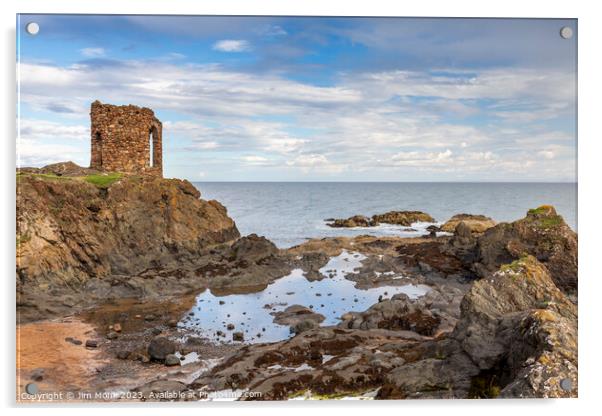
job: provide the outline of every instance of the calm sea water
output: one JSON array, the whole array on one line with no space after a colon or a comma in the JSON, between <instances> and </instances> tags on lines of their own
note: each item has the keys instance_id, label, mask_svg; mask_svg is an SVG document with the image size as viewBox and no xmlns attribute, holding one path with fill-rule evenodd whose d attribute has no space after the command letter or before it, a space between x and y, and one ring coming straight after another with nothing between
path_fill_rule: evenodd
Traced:
<instances>
[{"instance_id":1,"label":"calm sea water","mask_svg":"<svg viewBox=\"0 0 602 416\"><path fill-rule=\"evenodd\" d=\"M331 236L351 236L363 234L386 235L417 235L423 232L424 224L415 226L417 232L406 231L403 227L384 225L375 228L343 229L330 228L325 225L324 219L349 217L356 214L371 215L392 210L419 210L429 213L439 222L444 222L456 213L484 214L498 221L512 221L523 217L528 209L545 204L553 205L573 229L577 231L577 184L565 183L331 183L313 182L309 183L289 182L195 182L195 186L201 191L203 199L216 199L226 206L229 214L235 221L242 235L253 233L267 237L280 247L289 247L311 238Z\"/></svg>"}]
</instances>

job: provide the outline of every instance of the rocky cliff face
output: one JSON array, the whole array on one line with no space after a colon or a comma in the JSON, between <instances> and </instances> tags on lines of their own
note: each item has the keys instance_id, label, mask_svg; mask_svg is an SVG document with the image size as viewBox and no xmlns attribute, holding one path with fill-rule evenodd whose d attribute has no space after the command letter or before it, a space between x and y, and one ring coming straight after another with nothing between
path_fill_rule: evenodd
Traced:
<instances>
[{"instance_id":1,"label":"rocky cliff face","mask_svg":"<svg viewBox=\"0 0 602 416\"><path fill-rule=\"evenodd\" d=\"M212 245L228 242L240 236L233 220L228 217L226 210L219 202L201 200L199 191L189 182L175 179L111 175L68 176L45 173L20 172L17 178L17 261L18 290L24 286L51 287L76 287L92 278L101 278L112 274L137 275L148 269L193 262L201 251Z\"/></svg>"}]
</instances>

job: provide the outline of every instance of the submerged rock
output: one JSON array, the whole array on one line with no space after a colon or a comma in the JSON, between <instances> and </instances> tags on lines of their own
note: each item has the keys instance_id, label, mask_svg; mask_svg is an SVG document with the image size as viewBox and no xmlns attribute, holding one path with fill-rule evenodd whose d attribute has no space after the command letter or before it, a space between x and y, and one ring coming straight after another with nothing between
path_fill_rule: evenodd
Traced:
<instances>
[{"instance_id":1,"label":"submerged rock","mask_svg":"<svg viewBox=\"0 0 602 416\"><path fill-rule=\"evenodd\" d=\"M318 324L324 321L325 317L321 314L315 312L311 309L300 305L292 305L281 311L271 313L274 317L273 323L283 325L294 326L305 321L312 321Z\"/></svg>"}]
</instances>

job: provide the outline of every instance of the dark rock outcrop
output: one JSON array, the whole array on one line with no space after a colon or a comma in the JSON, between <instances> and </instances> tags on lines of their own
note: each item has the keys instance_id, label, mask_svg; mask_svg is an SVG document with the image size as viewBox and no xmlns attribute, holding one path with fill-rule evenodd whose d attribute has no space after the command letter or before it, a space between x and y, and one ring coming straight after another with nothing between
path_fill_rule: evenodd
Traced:
<instances>
[{"instance_id":1,"label":"dark rock outcrop","mask_svg":"<svg viewBox=\"0 0 602 416\"><path fill-rule=\"evenodd\" d=\"M162 361L166 360L167 357L174 354L176 349L174 342L164 337L155 337L149 344L147 349L149 357L153 360Z\"/></svg>"},{"instance_id":2,"label":"dark rock outcrop","mask_svg":"<svg viewBox=\"0 0 602 416\"><path fill-rule=\"evenodd\" d=\"M345 219L333 219L332 222L327 223L328 226L335 228L344 228L365 227L369 227L379 225L373 222L370 218L362 215L356 215Z\"/></svg>"},{"instance_id":3,"label":"dark rock outcrop","mask_svg":"<svg viewBox=\"0 0 602 416\"><path fill-rule=\"evenodd\" d=\"M381 223L394 224L404 226L410 226L414 223L419 222L435 222L434 218L428 214L420 211L392 211L382 214L372 215L373 222L377 223Z\"/></svg>"},{"instance_id":4,"label":"dark rock outcrop","mask_svg":"<svg viewBox=\"0 0 602 416\"><path fill-rule=\"evenodd\" d=\"M357 215L344 219L329 219L328 226L335 228L371 227L377 226L381 223L394 224L404 226L409 226L417 222L436 222L430 215L420 211L391 211L383 214L374 214L371 218L361 215Z\"/></svg>"}]
</instances>

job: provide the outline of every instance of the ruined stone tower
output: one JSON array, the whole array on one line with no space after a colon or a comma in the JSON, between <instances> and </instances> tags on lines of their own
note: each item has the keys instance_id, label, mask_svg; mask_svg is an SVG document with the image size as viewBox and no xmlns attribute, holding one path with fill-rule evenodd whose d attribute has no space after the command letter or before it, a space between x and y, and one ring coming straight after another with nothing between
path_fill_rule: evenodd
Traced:
<instances>
[{"instance_id":1,"label":"ruined stone tower","mask_svg":"<svg viewBox=\"0 0 602 416\"><path fill-rule=\"evenodd\" d=\"M96 99L91 105L91 168L106 171L146 174L162 177L162 124L155 116L151 109L138 107L133 105L119 106L102 103Z\"/></svg>"}]
</instances>

